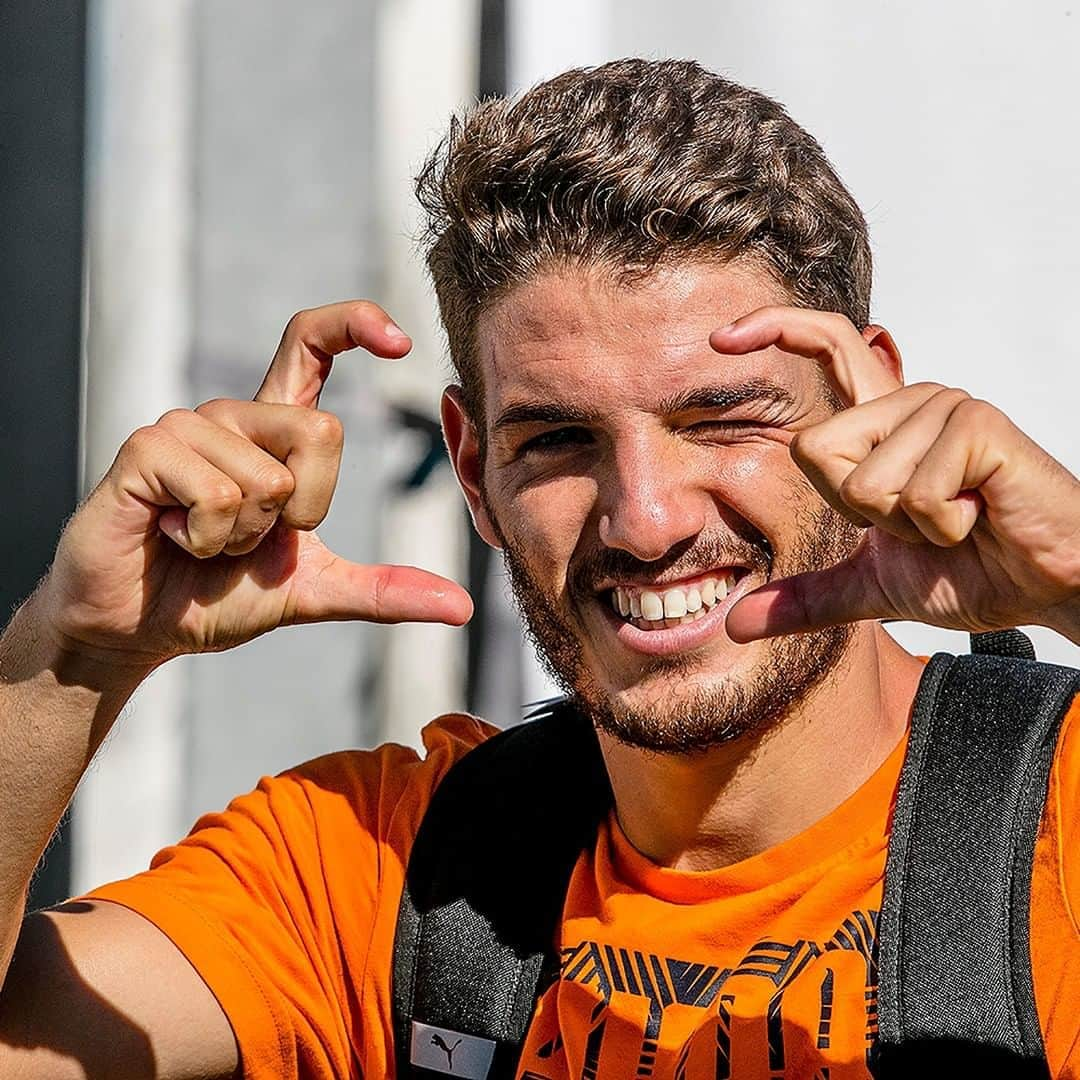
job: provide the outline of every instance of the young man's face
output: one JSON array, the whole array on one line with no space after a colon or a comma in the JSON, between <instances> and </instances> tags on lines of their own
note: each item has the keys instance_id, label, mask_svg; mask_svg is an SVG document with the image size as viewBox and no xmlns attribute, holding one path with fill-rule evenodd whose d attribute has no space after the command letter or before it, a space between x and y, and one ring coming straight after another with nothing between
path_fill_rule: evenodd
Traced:
<instances>
[{"instance_id":1,"label":"young man's face","mask_svg":"<svg viewBox=\"0 0 1080 1080\"><path fill-rule=\"evenodd\" d=\"M748 266L695 264L659 271L640 284L620 287L601 271L576 270L547 275L521 286L481 316L476 333L485 394L486 453L482 460L468 424L456 423L449 403L448 441L482 536L503 548L517 597L538 645L556 676L580 698L601 726L631 744L671 752L700 750L770 725L804 697L842 657L851 631L840 629L737 646L725 633L724 614L738 597L769 579L837 561L854 547L856 532L818 497L791 459L787 447L794 433L825 418L832 411L817 364L773 348L741 357L720 356L708 346L709 332L762 305L787 302L769 276Z\"/></svg>"}]
</instances>

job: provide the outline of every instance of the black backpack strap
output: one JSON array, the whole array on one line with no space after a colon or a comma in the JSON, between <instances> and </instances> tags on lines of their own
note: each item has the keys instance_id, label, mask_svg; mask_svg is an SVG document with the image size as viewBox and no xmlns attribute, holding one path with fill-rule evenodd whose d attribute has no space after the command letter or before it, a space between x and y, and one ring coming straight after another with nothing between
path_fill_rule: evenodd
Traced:
<instances>
[{"instance_id":1,"label":"black backpack strap","mask_svg":"<svg viewBox=\"0 0 1080 1080\"><path fill-rule=\"evenodd\" d=\"M880 924L877 1077L967 1075L1049 1077L1034 998L1029 945L1029 897L1034 849L1061 721L1080 684L1080 673L1070 669L997 655L952 656L940 654L931 659L915 699L909 748L900 781L888 857Z\"/></svg>"},{"instance_id":2,"label":"black backpack strap","mask_svg":"<svg viewBox=\"0 0 1080 1080\"><path fill-rule=\"evenodd\" d=\"M556 935L571 874L580 853L594 844L597 826L612 806L611 789L592 725L566 702L559 701L537 717L490 738L455 764L440 784L423 819L410 856L396 933L392 986L398 1078L418 1078L452 1074L479 1080L512 1077L537 997L558 974Z\"/></svg>"}]
</instances>

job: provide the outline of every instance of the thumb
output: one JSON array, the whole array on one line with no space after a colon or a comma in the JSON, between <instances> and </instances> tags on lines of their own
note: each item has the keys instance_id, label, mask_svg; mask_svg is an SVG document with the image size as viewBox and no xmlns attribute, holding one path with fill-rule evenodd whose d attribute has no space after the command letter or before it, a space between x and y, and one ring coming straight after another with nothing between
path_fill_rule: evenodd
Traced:
<instances>
[{"instance_id":1,"label":"thumb","mask_svg":"<svg viewBox=\"0 0 1080 1080\"><path fill-rule=\"evenodd\" d=\"M409 566L387 565L363 565L350 562L326 551L327 560L321 565L308 567L294 578L287 622L293 624L329 621L362 620L384 623L417 622L438 622L459 626L468 621L473 614L473 603L467 591L455 582L424 570Z\"/></svg>"},{"instance_id":2,"label":"thumb","mask_svg":"<svg viewBox=\"0 0 1080 1080\"><path fill-rule=\"evenodd\" d=\"M868 619L895 617L898 613L878 583L870 548L862 546L849 558L827 569L804 573L772 582L749 593L732 606L727 615L726 630L733 642L744 643L767 637L796 633Z\"/></svg>"}]
</instances>

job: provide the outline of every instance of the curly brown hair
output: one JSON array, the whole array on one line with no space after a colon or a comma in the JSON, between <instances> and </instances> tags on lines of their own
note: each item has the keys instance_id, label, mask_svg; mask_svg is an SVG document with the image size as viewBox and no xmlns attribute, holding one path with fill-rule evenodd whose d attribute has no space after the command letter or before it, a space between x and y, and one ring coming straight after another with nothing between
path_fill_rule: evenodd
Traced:
<instances>
[{"instance_id":1,"label":"curly brown hair","mask_svg":"<svg viewBox=\"0 0 1080 1080\"><path fill-rule=\"evenodd\" d=\"M773 276L797 305L840 312L861 328L869 322L871 258L865 218L815 140L775 101L685 60L624 59L596 67L569 70L513 99L486 99L451 121L448 133L428 158L415 184L428 219L422 241L454 363L471 416L482 420L482 384L475 356L474 330L479 313L510 290L545 269L572 263L603 267L621 280L637 278L666 262L753 260Z\"/></svg>"}]
</instances>

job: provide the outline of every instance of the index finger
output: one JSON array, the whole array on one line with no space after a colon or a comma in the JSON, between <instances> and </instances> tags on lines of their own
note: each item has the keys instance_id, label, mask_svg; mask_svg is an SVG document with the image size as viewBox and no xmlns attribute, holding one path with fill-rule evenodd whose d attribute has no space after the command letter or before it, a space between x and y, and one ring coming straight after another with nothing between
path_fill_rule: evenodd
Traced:
<instances>
[{"instance_id":1,"label":"index finger","mask_svg":"<svg viewBox=\"0 0 1080 1080\"><path fill-rule=\"evenodd\" d=\"M299 312L290 319L265 377L254 399L259 402L315 407L331 369L333 357L337 354L361 346L378 356L388 359L397 359L407 354L411 347L411 341L382 308L371 301L354 300L331 304Z\"/></svg>"},{"instance_id":2,"label":"index finger","mask_svg":"<svg viewBox=\"0 0 1080 1080\"><path fill-rule=\"evenodd\" d=\"M847 318L839 314L785 306L768 306L757 309L710 334L710 344L718 353L743 354L775 346L787 352L818 361L830 383L847 405L857 405L900 389L902 383L882 365L859 332Z\"/></svg>"}]
</instances>

